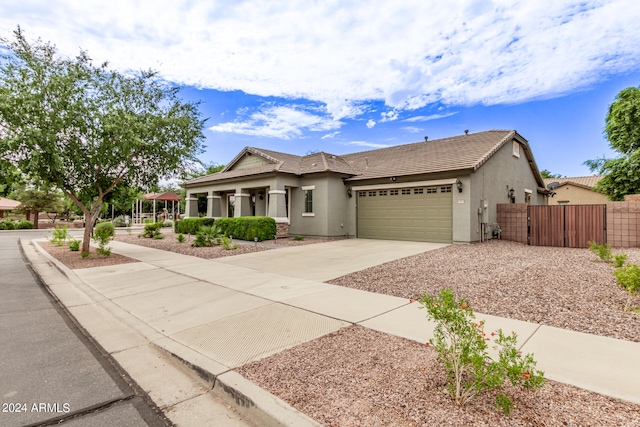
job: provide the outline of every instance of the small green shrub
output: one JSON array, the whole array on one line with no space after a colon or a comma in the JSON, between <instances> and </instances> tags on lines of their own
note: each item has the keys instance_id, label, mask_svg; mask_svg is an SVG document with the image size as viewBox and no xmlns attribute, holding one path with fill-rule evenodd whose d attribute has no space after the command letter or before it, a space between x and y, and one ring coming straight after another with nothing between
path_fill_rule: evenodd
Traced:
<instances>
[{"instance_id":1,"label":"small green shrub","mask_svg":"<svg viewBox=\"0 0 640 427\"><path fill-rule=\"evenodd\" d=\"M212 218L186 218L179 221L175 221L174 225L174 229L175 233L180 233L185 234L196 235L201 226L212 226L216 221Z\"/></svg>"},{"instance_id":2,"label":"small green shrub","mask_svg":"<svg viewBox=\"0 0 640 427\"><path fill-rule=\"evenodd\" d=\"M183 243L185 242L185 238L183 234L181 233L179 234L178 234L176 238L179 243Z\"/></svg>"},{"instance_id":3,"label":"small green shrub","mask_svg":"<svg viewBox=\"0 0 640 427\"><path fill-rule=\"evenodd\" d=\"M83 251L81 254L81 256L83 259L88 257L90 254L91 253L87 251Z\"/></svg>"},{"instance_id":4,"label":"small green shrub","mask_svg":"<svg viewBox=\"0 0 640 427\"><path fill-rule=\"evenodd\" d=\"M301 241L305 240L306 236L294 236L293 240L296 241Z\"/></svg>"},{"instance_id":5,"label":"small green shrub","mask_svg":"<svg viewBox=\"0 0 640 427\"><path fill-rule=\"evenodd\" d=\"M143 224L151 224L155 223L154 219L150 218L146 218L144 219L143 220Z\"/></svg>"},{"instance_id":6,"label":"small green shrub","mask_svg":"<svg viewBox=\"0 0 640 427\"><path fill-rule=\"evenodd\" d=\"M632 307L631 303L633 297L640 295L640 269L637 264L631 263L617 269L615 269L613 273L616 278L618 285L627 291L628 295L627 301L625 305L625 311L636 311L637 308Z\"/></svg>"},{"instance_id":7,"label":"small green shrub","mask_svg":"<svg viewBox=\"0 0 640 427\"><path fill-rule=\"evenodd\" d=\"M126 225L125 219L124 216L121 215L116 217L112 220L113 225L116 227L125 227Z\"/></svg>"},{"instance_id":8,"label":"small green shrub","mask_svg":"<svg viewBox=\"0 0 640 427\"><path fill-rule=\"evenodd\" d=\"M545 381L542 372L535 369L536 363L530 353L523 357L517 349L517 337L515 332L508 336L504 335L502 330L492 332L490 336L496 336L494 348L499 351L498 360L494 360L487 354L488 342L491 338L487 337L484 331L484 322L473 322L474 316L472 309L464 299L456 301L451 289L443 289L437 298L424 294L419 301L427 311L427 317L436 322L433 338L428 341L433 346L438 354L438 358L445 366L450 394L457 404L462 406L481 393L502 388L508 380L512 386L520 386L525 389L539 388L543 386ZM496 393L496 405L508 416L513 404L508 394L503 391Z\"/></svg>"},{"instance_id":9,"label":"small green shrub","mask_svg":"<svg viewBox=\"0 0 640 427\"><path fill-rule=\"evenodd\" d=\"M625 263L627 258L627 254L615 254L613 255L614 263L614 267L617 268L622 268Z\"/></svg>"},{"instance_id":10,"label":"small green shrub","mask_svg":"<svg viewBox=\"0 0 640 427\"><path fill-rule=\"evenodd\" d=\"M15 226L12 220L5 220L4 221L0 221L0 230L15 230Z\"/></svg>"},{"instance_id":11,"label":"small green shrub","mask_svg":"<svg viewBox=\"0 0 640 427\"><path fill-rule=\"evenodd\" d=\"M80 247L80 240L79 240L74 239L69 242L69 247L70 251L79 251Z\"/></svg>"},{"instance_id":12,"label":"small green shrub","mask_svg":"<svg viewBox=\"0 0 640 427\"><path fill-rule=\"evenodd\" d=\"M153 240L160 240L164 239L164 236L160 233L157 234L152 237Z\"/></svg>"},{"instance_id":13,"label":"small green shrub","mask_svg":"<svg viewBox=\"0 0 640 427\"><path fill-rule=\"evenodd\" d=\"M224 250L234 250L236 249L241 245L237 244L231 244L232 240L227 236L222 236L220 237Z\"/></svg>"},{"instance_id":14,"label":"small green shrub","mask_svg":"<svg viewBox=\"0 0 640 427\"><path fill-rule=\"evenodd\" d=\"M115 234L115 228L112 222L101 222L94 227L94 231L93 240L98 242L99 246L96 250L99 254L105 256L109 256L112 250L107 246L108 242L112 239Z\"/></svg>"},{"instance_id":15,"label":"small green shrub","mask_svg":"<svg viewBox=\"0 0 640 427\"><path fill-rule=\"evenodd\" d=\"M211 226L202 226L196 234L194 241L193 246L198 247L209 247L220 244L221 240L220 238L222 234L219 228L215 225Z\"/></svg>"},{"instance_id":16,"label":"small green shrub","mask_svg":"<svg viewBox=\"0 0 640 427\"><path fill-rule=\"evenodd\" d=\"M589 249L603 261L608 262L612 261L612 255L611 248L610 244L601 245L593 241L589 241Z\"/></svg>"},{"instance_id":17,"label":"small green shrub","mask_svg":"<svg viewBox=\"0 0 640 427\"><path fill-rule=\"evenodd\" d=\"M141 234L142 237L149 238L156 238L156 236L161 235L160 229L162 228L163 224L162 222L158 222L154 223L149 223L144 226L144 230Z\"/></svg>"},{"instance_id":18,"label":"small green shrub","mask_svg":"<svg viewBox=\"0 0 640 427\"><path fill-rule=\"evenodd\" d=\"M33 229L34 225L33 222L26 220L21 220L15 225L16 229Z\"/></svg>"},{"instance_id":19,"label":"small green shrub","mask_svg":"<svg viewBox=\"0 0 640 427\"><path fill-rule=\"evenodd\" d=\"M53 243L57 246L63 246L71 237L69 233L66 225L64 226L56 226L52 232L52 236L50 240Z\"/></svg>"}]
</instances>

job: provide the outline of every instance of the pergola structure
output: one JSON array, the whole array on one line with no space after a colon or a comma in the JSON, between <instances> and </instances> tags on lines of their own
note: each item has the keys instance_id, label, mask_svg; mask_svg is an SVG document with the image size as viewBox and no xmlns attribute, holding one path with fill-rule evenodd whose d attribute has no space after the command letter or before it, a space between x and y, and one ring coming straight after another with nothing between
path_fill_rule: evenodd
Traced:
<instances>
[{"instance_id":1,"label":"pergola structure","mask_svg":"<svg viewBox=\"0 0 640 427\"><path fill-rule=\"evenodd\" d=\"M4 212L7 211L13 210L18 208L21 204L20 202L10 199L2 197L0 197L0 218L4 218Z\"/></svg>"},{"instance_id":2,"label":"pergola structure","mask_svg":"<svg viewBox=\"0 0 640 427\"><path fill-rule=\"evenodd\" d=\"M183 198L177 194L173 192L165 192L163 193L152 193L144 194L143 197L144 200L153 201L153 217L154 221L157 220L156 205L156 201L165 201L164 208L168 210L167 206L168 202L172 202L171 208L172 218L176 218L176 213L175 202L179 202ZM142 223L142 200L138 200L132 209L133 213L133 218L138 218ZM178 206L178 215L179 213L179 204Z\"/></svg>"}]
</instances>

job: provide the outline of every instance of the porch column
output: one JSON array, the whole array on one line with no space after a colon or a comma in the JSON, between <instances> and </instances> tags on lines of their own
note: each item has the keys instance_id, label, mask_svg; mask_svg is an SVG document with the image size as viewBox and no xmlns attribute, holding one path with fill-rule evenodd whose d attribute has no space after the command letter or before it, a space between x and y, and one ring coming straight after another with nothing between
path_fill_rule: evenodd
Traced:
<instances>
[{"instance_id":1,"label":"porch column","mask_svg":"<svg viewBox=\"0 0 640 427\"><path fill-rule=\"evenodd\" d=\"M185 208L185 217L197 217L198 215L198 208L197 204L198 200L197 197L192 197L192 195L188 195L186 199L184 200L186 201Z\"/></svg>"},{"instance_id":2,"label":"porch column","mask_svg":"<svg viewBox=\"0 0 640 427\"><path fill-rule=\"evenodd\" d=\"M212 192L212 195L207 196L207 217L219 218L222 216L221 209L221 197L219 192Z\"/></svg>"},{"instance_id":3,"label":"porch column","mask_svg":"<svg viewBox=\"0 0 640 427\"><path fill-rule=\"evenodd\" d=\"M286 194L286 190L282 189L270 189L268 193L269 193L269 210L268 215L276 220L276 222L288 222L288 214L286 210L286 203L285 198Z\"/></svg>"},{"instance_id":4,"label":"porch column","mask_svg":"<svg viewBox=\"0 0 640 427\"><path fill-rule=\"evenodd\" d=\"M235 217L248 216L252 216L251 207L251 198L250 200L251 194L242 192L242 189L237 189L235 195L235 206L234 215Z\"/></svg>"}]
</instances>

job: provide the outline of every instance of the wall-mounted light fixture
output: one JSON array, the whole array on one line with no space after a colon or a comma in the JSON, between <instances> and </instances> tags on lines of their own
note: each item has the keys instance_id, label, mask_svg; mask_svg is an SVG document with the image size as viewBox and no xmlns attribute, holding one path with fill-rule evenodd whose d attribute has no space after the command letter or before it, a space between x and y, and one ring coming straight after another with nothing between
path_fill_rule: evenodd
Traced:
<instances>
[{"instance_id":1,"label":"wall-mounted light fixture","mask_svg":"<svg viewBox=\"0 0 640 427\"><path fill-rule=\"evenodd\" d=\"M348 188L347 190L347 194L350 199L352 196L352 188Z\"/></svg>"},{"instance_id":2,"label":"wall-mounted light fixture","mask_svg":"<svg viewBox=\"0 0 640 427\"><path fill-rule=\"evenodd\" d=\"M390 180L391 181L395 182L397 179L395 176L393 177L391 177Z\"/></svg>"},{"instance_id":3,"label":"wall-mounted light fixture","mask_svg":"<svg viewBox=\"0 0 640 427\"><path fill-rule=\"evenodd\" d=\"M462 191L463 185L461 181L460 180L456 180L456 186L460 194Z\"/></svg>"},{"instance_id":4,"label":"wall-mounted light fixture","mask_svg":"<svg viewBox=\"0 0 640 427\"><path fill-rule=\"evenodd\" d=\"M260 200L264 200L264 192L260 191L258 194Z\"/></svg>"},{"instance_id":5,"label":"wall-mounted light fixture","mask_svg":"<svg viewBox=\"0 0 640 427\"><path fill-rule=\"evenodd\" d=\"M515 196L515 190L512 188L511 187L508 191L508 197L513 203Z\"/></svg>"}]
</instances>

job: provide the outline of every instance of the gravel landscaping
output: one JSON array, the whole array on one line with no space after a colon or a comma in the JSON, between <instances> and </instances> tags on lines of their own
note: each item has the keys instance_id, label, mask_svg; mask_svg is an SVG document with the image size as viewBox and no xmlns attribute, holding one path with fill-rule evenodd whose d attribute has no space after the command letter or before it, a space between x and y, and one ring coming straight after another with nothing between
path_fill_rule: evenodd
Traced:
<instances>
[{"instance_id":1,"label":"gravel landscaping","mask_svg":"<svg viewBox=\"0 0 640 427\"><path fill-rule=\"evenodd\" d=\"M442 288L451 288L457 298L466 298L476 312L548 325L571 330L640 342L640 314L623 311L628 294L618 286L612 273L613 267L598 260L588 249L579 249L529 246L513 242L493 240L488 242L465 245L454 245L390 262L338 278L328 283L411 299L418 298L423 292L435 296ZM640 263L640 247L613 251L628 253L628 262ZM634 304L640 304L640 298L635 298Z\"/></svg>"},{"instance_id":2,"label":"gravel landscaping","mask_svg":"<svg viewBox=\"0 0 640 427\"><path fill-rule=\"evenodd\" d=\"M37 242L40 246L51 255L67 267L71 269L77 269L97 267L136 262L137 260L121 255L112 252L110 256L107 257L97 254L96 248L90 246L90 255L85 258L81 258L81 252L77 251L70 251L67 245L57 246L50 242Z\"/></svg>"},{"instance_id":3,"label":"gravel landscaping","mask_svg":"<svg viewBox=\"0 0 640 427\"><path fill-rule=\"evenodd\" d=\"M477 398L464 407L457 407L448 395L444 371L438 362L436 352L423 344L356 326L352 326L237 369L240 374L281 398L297 409L326 426L598 426L625 426L640 425L640 405L635 405L549 380L543 388L528 392L515 391L511 393L515 407L507 418L494 406L495 394L487 394Z\"/></svg>"}]
</instances>

